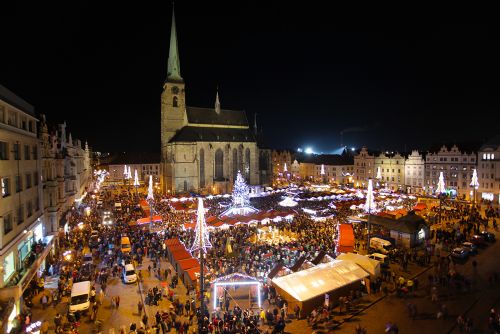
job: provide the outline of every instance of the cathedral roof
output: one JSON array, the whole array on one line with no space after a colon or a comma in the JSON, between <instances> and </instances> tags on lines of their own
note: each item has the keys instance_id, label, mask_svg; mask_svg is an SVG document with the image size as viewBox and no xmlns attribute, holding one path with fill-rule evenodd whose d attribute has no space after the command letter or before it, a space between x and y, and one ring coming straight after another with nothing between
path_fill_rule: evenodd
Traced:
<instances>
[{"instance_id":1,"label":"cathedral roof","mask_svg":"<svg viewBox=\"0 0 500 334\"><path fill-rule=\"evenodd\" d=\"M204 142L256 142L255 137L252 131L248 129L222 128L190 126L185 126L171 138L170 142L195 142L199 141Z\"/></svg>"},{"instance_id":2,"label":"cathedral roof","mask_svg":"<svg viewBox=\"0 0 500 334\"><path fill-rule=\"evenodd\" d=\"M244 126L248 126L248 121L244 110L233 110L221 109L219 113L216 112L214 108L207 108L193 107L187 106L186 109L188 120L189 123L196 124L204 124L223 125Z\"/></svg>"}]
</instances>

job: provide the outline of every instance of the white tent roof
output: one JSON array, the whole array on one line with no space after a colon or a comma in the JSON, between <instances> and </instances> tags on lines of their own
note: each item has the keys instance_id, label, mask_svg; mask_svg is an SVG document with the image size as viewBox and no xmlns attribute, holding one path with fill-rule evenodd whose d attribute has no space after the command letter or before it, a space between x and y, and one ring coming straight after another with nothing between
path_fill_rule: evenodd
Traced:
<instances>
[{"instance_id":1,"label":"white tent roof","mask_svg":"<svg viewBox=\"0 0 500 334\"><path fill-rule=\"evenodd\" d=\"M337 256L337 260L346 260L354 262L366 271L373 276L378 276L380 273L380 265L379 261L372 259L368 258L367 256L353 253L342 253Z\"/></svg>"},{"instance_id":2,"label":"white tent roof","mask_svg":"<svg viewBox=\"0 0 500 334\"><path fill-rule=\"evenodd\" d=\"M298 301L304 301L326 293L367 277L370 275L354 262L343 260L335 260L335 261L318 265L314 267L285 276L273 279L272 283L283 290Z\"/></svg>"},{"instance_id":3,"label":"white tent roof","mask_svg":"<svg viewBox=\"0 0 500 334\"><path fill-rule=\"evenodd\" d=\"M296 203L291 197L286 197L283 201L279 202L280 207L281 206L288 207L293 207L297 205L297 201Z\"/></svg>"}]
</instances>

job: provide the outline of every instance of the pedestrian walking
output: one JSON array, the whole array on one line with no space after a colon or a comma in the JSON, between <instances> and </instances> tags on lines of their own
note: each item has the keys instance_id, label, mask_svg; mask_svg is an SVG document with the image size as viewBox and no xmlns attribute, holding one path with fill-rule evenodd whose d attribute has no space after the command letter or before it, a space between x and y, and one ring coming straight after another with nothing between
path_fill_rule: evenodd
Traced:
<instances>
[{"instance_id":1,"label":"pedestrian walking","mask_svg":"<svg viewBox=\"0 0 500 334\"><path fill-rule=\"evenodd\" d=\"M46 294L44 293L41 298L41 303L44 310L46 309L48 302L48 298Z\"/></svg>"},{"instance_id":2,"label":"pedestrian walking","mask_svg":"<svg viewBox=\"0 0 500 334\"><path fill-rule=\"evenodd\" d=\"M143 307L144 307L142 302L140 300L137 305L138 309L138 313L140 317L142 314Z\"/></svg>"},{"instance_id":3,"label":"pedestrian walking","mask_svg":"<svg viewBox=\"0 0 500 334\"><path fill-rule=\"evenodd\" d=\"M46 320L44 320L41 325L40 330L40 334L48 334L49 330L49 322Z\"/></svg>"}]
</instances>

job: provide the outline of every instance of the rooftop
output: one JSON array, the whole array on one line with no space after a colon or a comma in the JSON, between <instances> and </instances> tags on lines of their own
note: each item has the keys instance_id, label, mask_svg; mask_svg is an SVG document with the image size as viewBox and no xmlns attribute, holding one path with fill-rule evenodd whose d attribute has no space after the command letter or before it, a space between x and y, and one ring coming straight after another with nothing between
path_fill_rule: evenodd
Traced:
<instances>
[{"instance_id":1,"label":"rooftop","mask_svg":"<svg viewBox=\"0 0 500 334\"><path fill-rule=\"evenodd\" d=\"M187 106L186 109L189 124L206 124L221 125L244 126L248 126L248 121L244 110L233 110L221 109L219 114L216 112L214 108L207 108L193 107Z\"/></svg>"},{"instance_id":2,"label":"rooftop","mask_svg":"<svg viewBox=\"0 0 500 334\"><path fill-rule=\"evenodd\" d=\"M0 86L0 100L2 100L15 107L31 115L32 116L36 116L35 113L34 106L30 104L20 97L5 87L1 85Z\"/></svg>"}]
</instances>

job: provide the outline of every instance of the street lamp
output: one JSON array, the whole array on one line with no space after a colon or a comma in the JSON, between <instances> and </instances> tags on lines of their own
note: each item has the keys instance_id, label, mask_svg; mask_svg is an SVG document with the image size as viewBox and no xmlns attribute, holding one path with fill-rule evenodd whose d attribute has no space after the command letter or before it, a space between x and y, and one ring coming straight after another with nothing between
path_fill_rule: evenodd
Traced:
<instances>
[{"instance_id":1,"label":"street lamp","mask_svg":"<svg viewBox=\"0 0 500 334\"><path fill-rule=\"evenodd\" d=\"M205 314L204 307L204 253L206 253L207 248L211 248L212 246L209 239L209 233L206 225L205 218L205 212L202 198L200 196L198 199L197 217L197 221L195 233L195 239L193 244L191 248L191 252L199 251L200 263L200 294L201 298L200 309L200 318L198 322L199 326L198 331L200 332L203 327Z\"/></svg>"}]
</instances>

